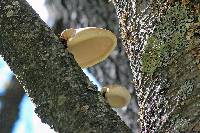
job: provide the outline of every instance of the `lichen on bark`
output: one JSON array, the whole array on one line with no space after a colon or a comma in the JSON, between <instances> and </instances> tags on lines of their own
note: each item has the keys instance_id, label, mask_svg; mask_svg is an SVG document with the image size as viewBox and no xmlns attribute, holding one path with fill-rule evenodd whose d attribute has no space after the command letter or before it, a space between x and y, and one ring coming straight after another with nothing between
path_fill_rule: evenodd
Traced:
<instances>
[{"instance_id":1,"label":"lichen on bark","mask_svg":"<svg viewBox=\"0 0 200 133\"><path fill-rule=\"evenodd\" d=\"M188 14L189 10L184 7L180 6L176 3L173 7L169 8L166 12L165 15L158 18L158 24L155 24L154 31L152 35L147 39L147 43L145 45L143 54L142 58L143 72L145 72L149 74L153 74L157 67L162 66L162 65L166 66L172 62L175 54L176 55L182 48L185 48L188 43L186 38L185 37L186 31L188 30L187 25L194 19L190 18L189 18Z\"/></svg>"},{"instance_id":2,"label":"lichen on bark","mask_svg":"<svg viewBox=\"0 0 200 133\"><path fill-rule=\"evenodd\" d=\"M140 111L140 123L142 132L196 132L200 131L199 126L199 105L200 98L199 85L200 77L199 75L200 71L198 67L199 61L198 61L200 37L199 30L200 28L198 19L199 13L199 1L183 1L175 0L169 1L165 0L159 1L135 1L125 0L121 1L113 0L119 20L122 38L130 61L131 61L131 67L134 75L133 79L136 87ZM128 26L130 23L135 24L135 28L133 29Z\"/></svg>"}]
</instances>

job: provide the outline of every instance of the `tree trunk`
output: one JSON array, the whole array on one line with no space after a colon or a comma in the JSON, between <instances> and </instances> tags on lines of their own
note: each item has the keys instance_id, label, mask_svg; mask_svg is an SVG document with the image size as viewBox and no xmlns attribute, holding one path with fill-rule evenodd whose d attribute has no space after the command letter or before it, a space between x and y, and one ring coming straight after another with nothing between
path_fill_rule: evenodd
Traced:
<instances>
[{"instance_id":1,"label":"tree trunk","mask_svg":"<svg viewBox=\"0 0 200 133\"><path fill-rule=\"evenodd\" d=\"M69 52L65 50L63 45L53 33L32 9L25 0L1 0L0 5L0 54L5 58L3 59L7 62L21 84L25 88L32 100L36 104L36 108L35 112L40 116L42 122L46 123L59 132L105 132L122 132L120 133L130 132L130 130L120 118L116 114L104 100L100 93L96 90L97 88L90 82Z\"/></svg>"},{"instance_id":2,"label":"tree trunk","mask_svg":"<svg viewBox=\"0 0 200 133\"><path fill-rule=\"evenodd\" d=\"M191 0L169 0L156 1L142 0L135 1L125 0L122 1L118 0L111 0L115 6L119 20L120 27L123 44L126 49L131 65L132 70L134 74L134 81L139 103L141 131L144 132L168 132L172 133L185 132L200 132L200 74L199 59L200 29L200 4L199 0L189 1Z\"/></svg>"},{"instance_id":3,"label":"tree trunk","mask_svg":"<svg viewBox=\"0 0 200 133\"><path fill-rule=\"evenodd\" d=\"M46 0L46 3L49 14L49 20L54 23L53 26L54 31L58 34L62 32L64 29L69 28L92 27L99 27L108 29L112 31L116 34L118 39L118 43L117 47L107 59L95 66L88 68L89 72L93 74L101 85L104 86L110 84L119 84L124 86L129 89L132 96L132 100L127 109L118 109L117 112L132 130L133 132L137 132L138 128L137 120L138 118L137 112L138 110L136 98L135 94L135 90L132 83L132 75L130 67L130 63L126 55L120 39L119 34L118 19L114 7L111 2L109 2L106 0L50 0Z\"/></svg>"}]
</instances>

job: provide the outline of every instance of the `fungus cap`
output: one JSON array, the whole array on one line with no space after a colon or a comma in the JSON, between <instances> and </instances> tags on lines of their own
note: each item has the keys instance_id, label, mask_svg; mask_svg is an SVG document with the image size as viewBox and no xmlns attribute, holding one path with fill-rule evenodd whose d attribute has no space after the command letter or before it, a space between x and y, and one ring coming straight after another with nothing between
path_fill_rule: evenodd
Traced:
<instances>
[{"instance_id":1,"label":"fungus cap","mask_svg":"<svg viewBox=\"0 0 200 133\"><path fill-rule=\"evenodd\" d=\"M116 108L121 108L129 104L131 98L130 94L126 88L122 86L118 85L109 85L104 87L103 87L101 91L105 97L106 101L107 100L111 107Z\"/></svg>"},{"instance_id":2,"label":"fungus cap","mask_svg":"<svg viewBox=\"0 0 200 133\"><path fill-rule=\"evenodd\" d=\"M109 55L113 50L116 46L117 42L117 40L115 36L112 32L101 28L91 27L86 27L88 28L72 29L68 29L64 31L61 33L61 37L63 37L63 39L67 40L68 50L69 51L73 54L75 59L82 68L84 68L92 66L102 61L109 56Z\"/></svg>"}]
</instances>

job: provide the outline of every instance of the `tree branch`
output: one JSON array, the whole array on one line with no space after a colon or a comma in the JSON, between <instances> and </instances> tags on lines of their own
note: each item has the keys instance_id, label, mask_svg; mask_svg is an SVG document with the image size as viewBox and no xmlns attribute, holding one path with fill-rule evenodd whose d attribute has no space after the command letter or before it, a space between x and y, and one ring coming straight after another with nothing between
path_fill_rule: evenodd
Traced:
<instances>
[{"instance_id":1,"label":"tree branch","mask_svg":"<svg viewBox=\"0 0 200 133\"><path fill-rule=\"evenodd\" d=\"M70 53L64 49L64 47L53 33L32 9L25 0L1 0L0 7L1 16L0 17L0 54L3 55L4 59L9 65L14 73L15 73L17 78L24 87L36 105L36 112L44 123L46 123L59 132L114 132L122 132L120 133L130 132L130 129L120 119L116 114L104 100L100 93L96 91L96 87L91 83L75 61Z\"/></svg>"}]
</instances>

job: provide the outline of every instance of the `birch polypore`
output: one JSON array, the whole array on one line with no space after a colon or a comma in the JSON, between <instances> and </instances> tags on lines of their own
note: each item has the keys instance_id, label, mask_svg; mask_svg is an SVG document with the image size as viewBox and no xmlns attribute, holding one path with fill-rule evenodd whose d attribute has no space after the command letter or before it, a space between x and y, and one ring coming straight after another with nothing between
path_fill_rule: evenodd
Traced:
<instances>
[{"instance_id":1,"label":"birch polypore","mask_svg":"<svg viewBox=\"0 0 200 133\"><path fill-rule=\"evenodd\" d=\"M64 30L61 34L61 37L66 40L67 46L68 51L72 53L73 54L75 59L77 62L81 67L81 68L85 68L90 67L102 61L109 56L112 51L115 47L117 43L117 40L114 34L111 32L107 30L101 28L91 27L86 27L88 28L72 29L68 29Z\"/></svg>"},{"instance_id":2,"label":"birch polypore","mask_svg":"<svg viewBox=\"0 0 200 133\"><path fill-rule=\"evenodd\" d=\"M131 98L130 94L126 88L122 86L118 85L109 85L104 87L103 87L101 91L103 95L107 101L110 105L111 107L116 108L121 108L129 104Z\"/></svg>"}]
</instances>

